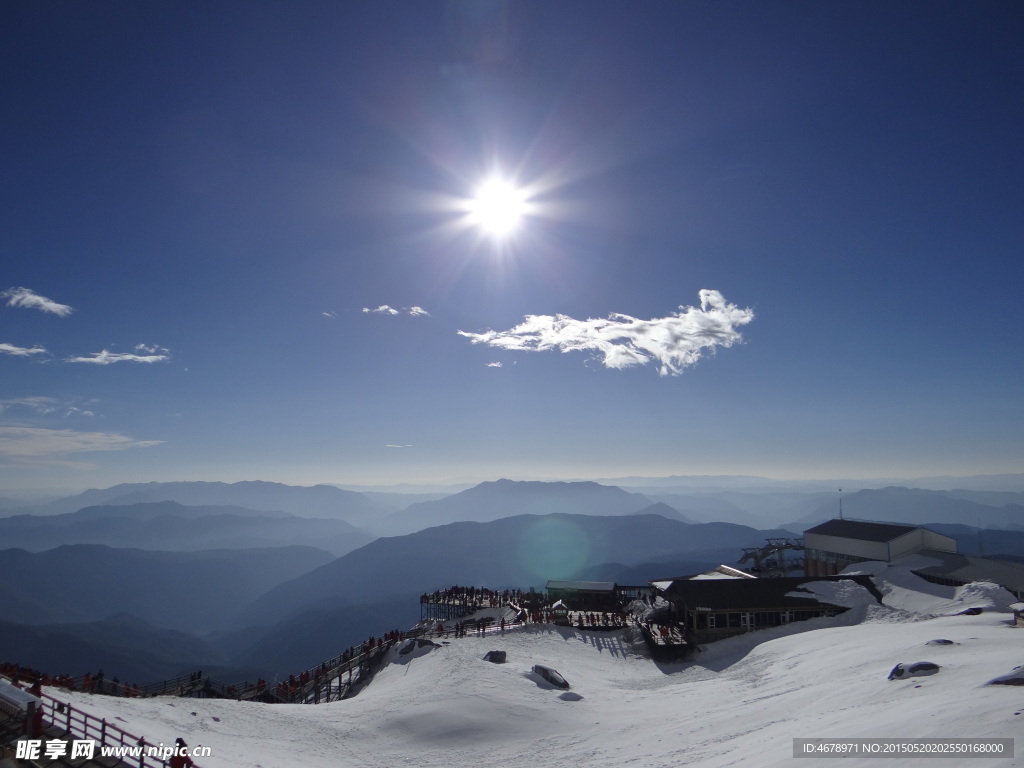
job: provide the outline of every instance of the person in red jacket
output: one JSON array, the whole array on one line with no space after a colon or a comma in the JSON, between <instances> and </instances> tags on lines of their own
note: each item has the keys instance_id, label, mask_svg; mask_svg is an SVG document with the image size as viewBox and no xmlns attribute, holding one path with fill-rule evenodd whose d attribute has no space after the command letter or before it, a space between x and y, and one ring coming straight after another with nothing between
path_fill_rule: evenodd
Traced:
<instances>
[{"instance_id":1,"label":"person in red jacket","mask_svg":"<svg viewBox=\"0 0 1024 768\"><path fill-rule=\"evenodd\" d=\"M178 737L175 742L177 750L175 755L170 758L169 764L169 768L191 768L195 765L187 753L187 745L182 738Z\"/></svg>"}]
</instances>

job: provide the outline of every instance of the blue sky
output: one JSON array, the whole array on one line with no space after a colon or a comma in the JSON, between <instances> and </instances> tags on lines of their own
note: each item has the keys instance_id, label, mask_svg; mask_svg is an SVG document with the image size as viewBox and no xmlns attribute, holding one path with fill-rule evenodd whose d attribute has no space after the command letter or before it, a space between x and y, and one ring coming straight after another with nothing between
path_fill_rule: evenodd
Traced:
<instances>
[{"instance_id":1,"label":"blue sky","mask_svg":"<svg viewBox=\"0 0 1024 768\"><path fill-rule=\"evenodd\" d=\"M40 3L11 0L0 9L2 176L0 180L0 488L103 486L126 481L263 479L302 484L729 473L794 479L1024 472L1020 287L1024 197L1024 12L1016 2L787 2L177 2ZM481 183L498 176L519 190L526 211L514 232L493 237L466 214Z\"/></svg>"}]
</instances>

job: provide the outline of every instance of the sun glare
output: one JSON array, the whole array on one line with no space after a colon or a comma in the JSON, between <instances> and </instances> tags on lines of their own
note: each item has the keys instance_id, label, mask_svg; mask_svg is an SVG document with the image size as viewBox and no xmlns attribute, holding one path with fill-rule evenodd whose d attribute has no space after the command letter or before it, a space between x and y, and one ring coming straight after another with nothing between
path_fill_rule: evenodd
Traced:
<instances>
[{"instance_id":1,"label":"sun glare","mask_svg":"<svg viewBox=\"0 0 1024 768\"><path fill-rule=\"evenodd\" d=\"M522 190L505 181L494 179L483 184L470 201L469 212L472 222L486 233L494 237L505 237L514 232L519 226L526 211L526 197Z\"/></svg>"}]
</instances>

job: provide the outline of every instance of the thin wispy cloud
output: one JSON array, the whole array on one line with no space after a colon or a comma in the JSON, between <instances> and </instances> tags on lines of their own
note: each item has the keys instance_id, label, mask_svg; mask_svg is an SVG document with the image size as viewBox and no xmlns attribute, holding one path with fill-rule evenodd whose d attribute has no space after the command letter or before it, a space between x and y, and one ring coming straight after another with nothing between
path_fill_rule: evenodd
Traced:
<instances>
[{"instance_id":1,"label":"thin wispy cloud","mask_svg":"<svg viewBox=\"0 0 1024 768\"><path fill-rule=\"evenodd\" d=\"M50 429L27 427L0 427L0 457L15 458L40 458L70 454L103 451L116 451L157 445L164 441L140 441L120 434L99 432L87 432L64 429Z\"/></svg>"},{"instance_id":2,"label":"thin wispy cloud","mask_svg":"<svg viewBox=\"0 0 1024 768\"><path fill-rule=\"evenodd\" d=\"M621 369L654 361L659 364L659 375L677 375L717 347L728 347L743 339L737 328L748 323L755 317L753 311L727 302L719 291L705 289L700 291L701 307L679 306L679 312L663 318L644 320L616 313L605 319L577 320L565 315L528 315L521 324L507 331L488 331L480 333L457 331L474 343L509 350L542 351L558 349L563 352L588 351L596 353L607 368Z\"/></svg>"},{"instance_id":3,"label":"thin wispy cloud","mask_svg":"<svg viewBox=\"0 0 1024 768\"><path fill-rule=\"evenodd\" d=\"M7 299L7 306L37 309L63 317L72 313L73 309L69 305L61 304L43 296L37 294L30 289L22 287L13 287L0 294L0 298Z\"/></svg>"},{"instance_id":4,"label":"thin wispy cloud","mask_svg":"<svg viewBox=\"0 0 1024 768\"><path fill-rule=\"evenodd\" d=\"M19 347L8 343L0 343L0 354L5 354L14 356L27 357L46 353L45 349L37 346L30 348Z\"/></svg>"},{"instance_id":5,"label":"thin wispy cloud","mask_svg":"<svg viewBox=\"0 0 1024 768\"><path fill-rule=\"evenodd\" d=\"M58 402L55 398L40 396L33 397L11 398L0 400L0 413L10 409L26 409L41 414L47 414L54 413L57 409Z\"/></svg>"},{"instance_id":6,"label":"thin wispy cloud","mask_svg":"<svg viewBox=\"0 0 1024 768\"><path fill-rule=\"evenodd\" d=\"M375 308L370 308L366 307L362 308L362 313L367 313L391 315L399 315L404 313L414 317L421 316L430 316L429 312L420 306L404 307L400 310L387 305L381 305Z\"/></svg>"},{"instance_id":7,"label":"thin wispy cloud","mask_svg":"<svg viewBox=\"0 0 1024 768\"><path fill-rule=\"evenodd\" d=\"M386 444L385 447L388 448L403 448L414 447L410 444Z\"/></svg>"},{"instance_id":8,"label":"thin wispy cloud","mask_svg":"<svg viewBox=\"0 0 1024 768\"><path fill-rule=\"evenodd\" d=\"M504 366L502 362L490 362L486 364L486 367L496 368L500 368Z\"/></svg>"},{"instance_id":9,"label":"thin wispy cloud","mask_svg":"<svg viewBox=\"0 0 1024 768\"><path fill-rule=\"evenodd\" d=\"M80 408L71 401L45 396L29 396L27 397L0 399L0 414L9 411L29 411L42 415L51 415L55 414L67 417L74 415L89 416L95 416L95 411Z\"/></svg>"},{"instance_id":10,"label":"thin wispy cloud","mask_svg":"<svg viewBox=\"0 0 1024 768\"><path fill-rule=\"evenodd\" d=\"M65 362L74 363L88 363L100 365L108 365L121 362L150 363L162 362L170 359L169 350L165 348L140 344L136 346L134 353L113 353L105 349L100 352L82 356L77 356L65 358Z\"/></svg>"},{"instance_id":11,"label":"thin wispy cloud","mask_svg":"<svg viewBox=\"0 0 1024 768\"><path fill-rule=\"evenodd\" d=\"M323 317L331 319L336 319L337 313L333 311L325 311L321 313Z\"/></svg>"}]
</instances>

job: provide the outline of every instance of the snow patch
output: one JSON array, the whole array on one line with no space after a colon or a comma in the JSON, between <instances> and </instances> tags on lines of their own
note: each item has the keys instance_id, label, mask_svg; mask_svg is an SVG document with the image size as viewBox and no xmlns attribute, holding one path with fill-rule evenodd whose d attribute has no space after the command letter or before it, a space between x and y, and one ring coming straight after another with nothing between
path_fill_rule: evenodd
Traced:
<instances>
[{"instance_id":1,"label":"snow patch","mask_svg":"<svg viewBox=\"0 0 1024 768\"><path fill-rule=\"evenodd\" d=\"M950 616L971 608L980 608L984 610L1007 611L1016 598L1000 586L989 582L973 582L957 587L934 584L911 572L911 568L919 568L935 562L934 558L914 555L892 563L874 561L852 565L843 571L844 575L866 574L871 576L883 597L883 605L921 617Z\"/></svg>"},{"instance_id":2,"label":"snow patch","mask_svg":"<svg viewBox=\"0 0 1024 768\"><path fill-rule=\"evenodd\" d=\"M816 598L823 602L842 607L849 608L865 607L878 604L876 598L863 586L851 580L838 580L836 581L812 581L800 585L801 589L786 594L790 597Z\"/></svg>"}]
</instances>

